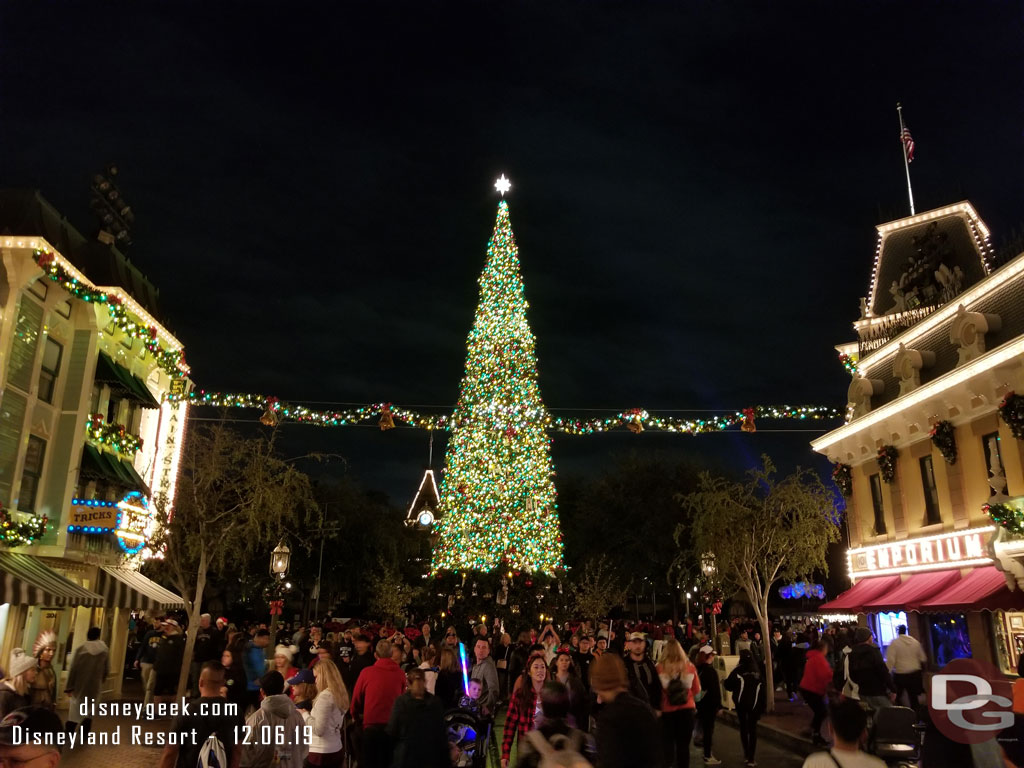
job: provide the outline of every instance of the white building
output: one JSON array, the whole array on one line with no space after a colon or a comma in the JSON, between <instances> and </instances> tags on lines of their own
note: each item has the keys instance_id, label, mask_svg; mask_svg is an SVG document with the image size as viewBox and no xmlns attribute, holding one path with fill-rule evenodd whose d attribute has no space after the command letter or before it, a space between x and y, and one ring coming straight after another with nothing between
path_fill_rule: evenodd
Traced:
<instances>
[{"instance_id":1,"label":"white building","mask_svg":"<svg viewBox=\"0 0 1024 768\"><path fill-rule=\"evenodd\" d=\"M0 191L0 606L1 668L15 646L30 650L40 630L53 629L59 638L55 665L63 668L91 625L99 626L111 650L111 667L106 689L119 696L131 611L158 614L183 605L180 598L137 573L140 550L153 529L150 500L163 493L172 503L188 406L163 402L164 394L189 387L180 343L156 318L156 290L117 249L79 235L37 192Z\"/></svg>"}]
</instances>

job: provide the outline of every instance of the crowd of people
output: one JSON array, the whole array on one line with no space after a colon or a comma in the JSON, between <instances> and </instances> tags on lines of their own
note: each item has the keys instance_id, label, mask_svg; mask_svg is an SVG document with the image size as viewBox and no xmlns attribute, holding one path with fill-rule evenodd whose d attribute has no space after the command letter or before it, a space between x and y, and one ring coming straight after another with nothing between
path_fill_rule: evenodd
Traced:
<instances>
[{"instance_id":1,"label":"crowd of people","mask_svg":"<svg viewBox=\"0 0 1024 768\"><path fill-rule=\"evenodd\" d=\"M704 765L721 765L714 753L718 717L725 695L731 696L745 766L756 766L758 722L775 692L806 703L812 713L810 737L822 751L808 757L804 768L876 768L883 764L863 751L873 714L900 702L923 715L925 651L903 626L883 656L867 628L854 626L777 625L771 629L768 654L758 625L739 619L721 623L713 635L690 623L633 624L586 621L524 629L513 639L500 623L478 623L460 632L455 626L372 624L349 621L297 626L236 625L204 614L200 619L187 685L198 704L231 704L235 707L184 714L173 722L172 731L197 731L195 742L164 747L160 768L265 768L356 765L362 768L535 767L558 752L567 765L599 765L605 768L689 768L691 744L700 748ZM73 655L64 689L72 702L67 724L56 718L57 681L52 662L57 643L53 632L41 633L30 654L15 648L0 686L0 726L0 758L5 755L4 729L11 717L88 734L92 722L77 715L79 701L97 697L108 666L108 650L94 627ZM173 700L183 668L184 630L180 616L140 622L128 665L139 670L145 704ZM728 674L716 660L723 652L738 659ZM777 692L768 691L766 666L770 657Z\"/></svg>"}]
</instances>

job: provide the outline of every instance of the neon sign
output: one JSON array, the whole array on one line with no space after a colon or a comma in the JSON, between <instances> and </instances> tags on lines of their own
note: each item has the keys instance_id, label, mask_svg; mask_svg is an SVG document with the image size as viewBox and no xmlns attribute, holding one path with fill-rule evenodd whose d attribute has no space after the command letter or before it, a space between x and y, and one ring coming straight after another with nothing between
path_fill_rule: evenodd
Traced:
<instances>
[{"instance_id":1,"label":"neon sign","mask_svg":"<svg viewBox=\"0 0 1024 768\"><path fill-rule=\"evenodd\" d=\"M147 498L137 491L133 491L127 495L117 505L118 511L115 534L119 544L124 551L129 554L136 554L141 550L152 535L154 523L154 517Z\"/></svg>"}]
</instances>

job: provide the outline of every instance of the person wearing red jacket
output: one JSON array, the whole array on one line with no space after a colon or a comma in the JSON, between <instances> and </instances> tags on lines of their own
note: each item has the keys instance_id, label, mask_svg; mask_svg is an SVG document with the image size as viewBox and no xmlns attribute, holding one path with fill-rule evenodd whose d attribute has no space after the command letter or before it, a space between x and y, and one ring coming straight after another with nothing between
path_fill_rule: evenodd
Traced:
<instances>
[{"instance_id":1,"label":"person wearing red jacket","mask_svg":"<svg viewBox=\"0 0 1024 768\"><path fill-rule=\"evenodd\" d=\"M361 672L356 683L351 702L351 714L362 728L361 751L358 764L366 768L387 768L390 764L390 740L386 729L395 702L406 689L406 675L391 657L392 647L389 641L380 639L375 648L376 663Z\"/></svg>"},{"instance_id":2,"label":"person wearing red jacket","mask_svg":"<svg viewBox=\"0 0 1024 768\"><path fill-rule=\"evenodd\" d=\"M827 654L830 649L830 639L825 635L816 646L807 652L804 670L799 686L800 693L812 711L813 715L811 726L812 730L812 740L816 746L826 746L828 742L821 736L821 726L826 716L825 696L833 678L833 671L827 659Z\"/></svg>"}]
</instances>

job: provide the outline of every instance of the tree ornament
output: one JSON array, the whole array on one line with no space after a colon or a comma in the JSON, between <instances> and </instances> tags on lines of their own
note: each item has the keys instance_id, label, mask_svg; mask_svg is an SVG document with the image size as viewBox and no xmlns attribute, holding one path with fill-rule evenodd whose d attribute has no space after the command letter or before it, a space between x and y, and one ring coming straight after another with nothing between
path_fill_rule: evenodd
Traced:
<instances>
[{"instance_id":1,"label":"tree ornament","mask_svg":"<svg viewBox=\"0 0 1024 768\"><path fill-rule=\"evenodd\" d=\"M279 413L280 405L278 398L274 397L268 397L265 401L265 410L259 421L264 425L270 427L276 427L280 422L280 417Z\"/></svg>"},{"instance_id":2,"label":"tree ornament","mask_svg":"<svg viewBox=\"0 0 1024 768\"><path fill-rule=\"evenodd\" d=\"M744 432L751 433L756 432L756 427L754 419L755 412L753 408L746 408L742 410L743 416L743 421L740 429Z\"/></svg>"},{"instance_id":3,"label":"tree ornament","mask_svg":"<svg viewBox=\"0 0 1024 768\"><path fill-rule=\"evenodd\" d=\"M893 445L884 445L878 449L877 458L881 476L884 482L888 483L892 483L895 478L896 464L898 457L898 451Z\"/></svg>"},{"instance_id":4,"label":"tree ornament","mask_svg":"<svg viewBox=\"0 0 1024 768\"><path fill-rule=\"evenodd\" d=\"M623 414L626 419L626 425L629 430L635 434L643 433L644 429L644 419L647 413L641 409L636 408L628 411Z\"/></svg>"},{"instance_id":5,"label":"tree ornament","mask_svg":"<svg viewBox=\"0 0 1024 768\"><path fill-rule=\"evenodd\" d=\"M999 406L999 413L1003 420L1007 423L1014 438L1020 440L1024 440L1024 396L1017 395L1012 390L1006 394Z\"/></svg>"},{"instance_id":6,"label":"tree ornament","mask_svg":"<svg viewBox=\"0 0 1024 768\"><path fill-rule=\"evenodd\" d=\"M395 428L395 424L391 410L391 404L389 403L382 408L380 419L378 423L381 431L386 431Z\"/></svg>"},{"instance_id":7,"label":"tree ornament","mask_svg":"<svg viewBox=\"0 0 1024 768\"><path fill-rule=\"evenodd\" d=\"M840 463L836 463L833 469L832 474L833 481L835 482L843 496L848 498L852 496L853 485L852 476L852 469L849 464Z\"/></svg>"},{"instance_id":8,"label":"tree ornament","mask_svg":"<svg viewBox=\"0 0 1024 768\"><path fill-rule=\"evenodd\" d=\"M958 455L957 447L955 439L955 429L951 423L945 419L934 424L929 434L933 444L943 457L947 464L952 465L956 463Z\"/></svg>"}]
</instances>

